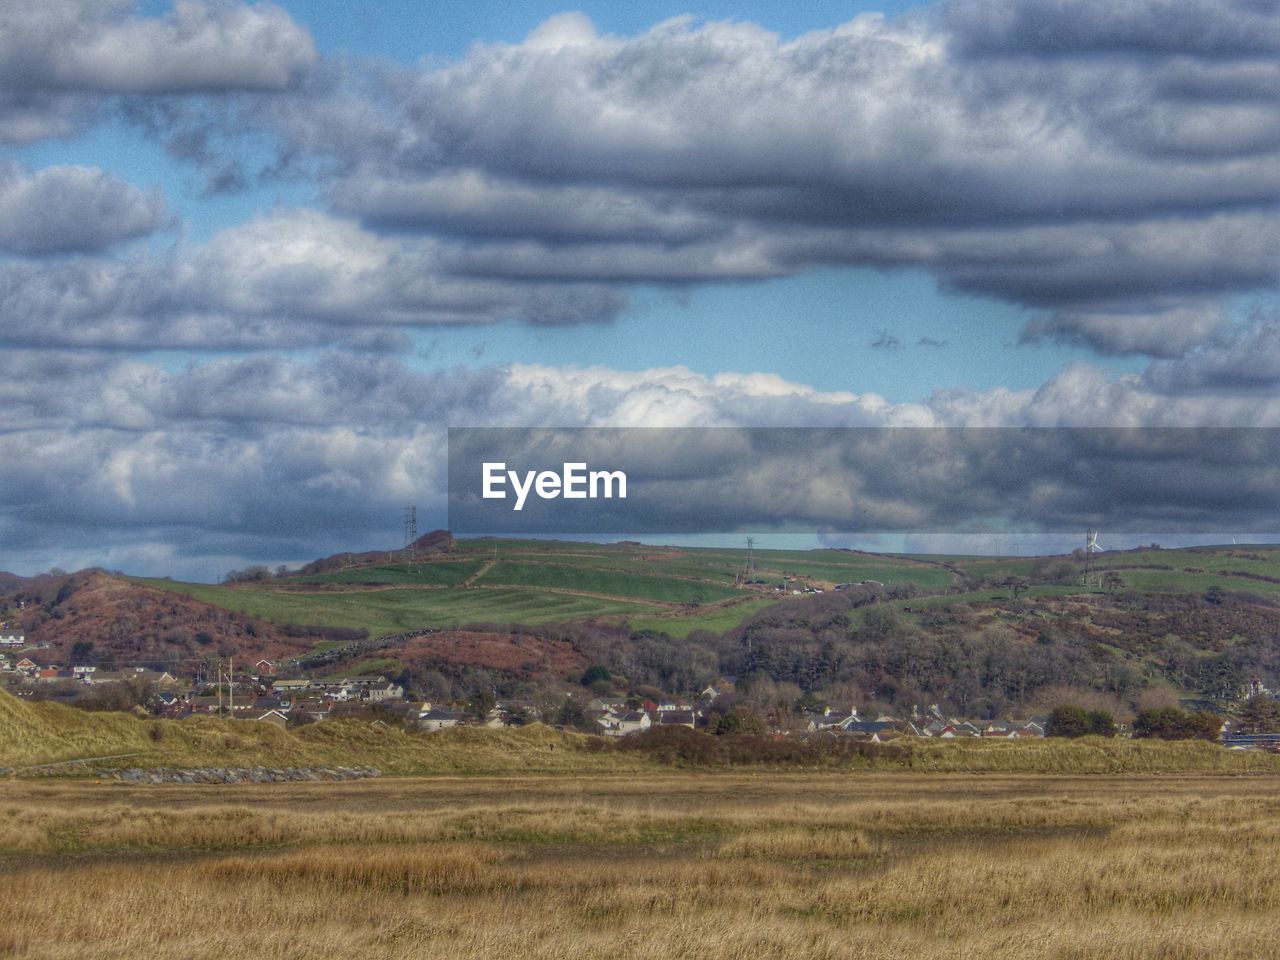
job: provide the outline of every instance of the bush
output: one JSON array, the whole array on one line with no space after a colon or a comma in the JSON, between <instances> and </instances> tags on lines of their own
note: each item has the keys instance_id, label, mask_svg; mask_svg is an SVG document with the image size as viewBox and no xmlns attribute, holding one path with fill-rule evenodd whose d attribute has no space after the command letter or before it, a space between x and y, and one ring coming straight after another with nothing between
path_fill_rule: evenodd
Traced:
<instances>
[{"instance_id":1,"label":"bush","mask_svg":"<svg viewBox=\"0 0 1280 960\"><path fill-rule=\"evenodd\" d=\"M887 759L906 764L910 762L910 748L894 744L881 744L841 737L821 736L810 738L781 738L736 734L714 736L682 726L656 728L618 739L616 749L641 753L660 763L682 766L743 766L754 765L824 767L863 765L878 759Z\"/></svg>"},{"instance_id":2,"label":"bush","mask_svg":"<svg viewBox=\"0 0 1280 960\"><path fill-rule=\"evenodd\" d=\"M1109 712L1102 710L1091 710L1086 713L1087 734L1095 736L1114 737L1118 731L1114 718Z\"/></svg>"},{"instance_id":3,"label":"bush","mask_svg":"<svg viewBox=\"0 0 1280 960\"><path fill-rule=\"evenodd\" d=\"M1146 709L1138 713L1134 726L1134 737L1173 740L1195 739L1216 740L1221 729L1222 722L1220 717L1206 711L1189 712L1176 708Z\"/></svg>"},{"instance_id":4,"label":"bush","mask_svg":"<svg viewBox=\"0 0 1280 960\"><path fill-rule=\"evenodd\" d=\"M267 566L259 565L253 565L245 568L228 572L223 579L224 584L232 584L258 582L264 582L272 579L272 574Z\"/></svg>"},{"instance_id":5,"label":"bush","mask_svg":"<svg viewBox=\"0 0 1280 960\"><path fill-rule=\"evenodd\" d=\"M1049 716L1046 735L1052 737L1074 738L1084 736L1089 733L1089 715L1081 707L1070 705L1062 705L1054 709Z\"/></svg>"}]
</instances>

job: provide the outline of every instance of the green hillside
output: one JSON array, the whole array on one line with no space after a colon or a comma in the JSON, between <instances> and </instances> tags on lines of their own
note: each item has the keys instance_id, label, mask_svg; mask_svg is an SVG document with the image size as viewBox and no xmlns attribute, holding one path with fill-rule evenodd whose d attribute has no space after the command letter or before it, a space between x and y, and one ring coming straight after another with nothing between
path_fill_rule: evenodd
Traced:
<instances>
[{"instance_id":1,"label":"green hillside","mask_svg":"<svg viewBox=\"0 0 1280 960\"><path fill-rule=\"evenodd\" d=\"M274 623L290 623L365 629L375 636L425 628L451 628L475 623L525 624L601 620L683 637L696 628L722 633L781 597L775 587L831 589L837 584L871 580L914 596L915 607L926 608L1005 598L1008 577L1027 577L1026 599L1102 591L1102 577L1109 572L1121 577L1107 586L1108 591L1205 593L1214 589L1280 597L1280 548L1259 545L1108 553L1097 556L1095 581L1082 589L1078 569L1068 558L1010 558L877 555L836 550L755 551L755 584L743 585L745 550L545 541L483 539L458 541L449 553L412 562L388 563L237 585L209 585L150 579L141 582Z\"/></svg>"}]
</instances>

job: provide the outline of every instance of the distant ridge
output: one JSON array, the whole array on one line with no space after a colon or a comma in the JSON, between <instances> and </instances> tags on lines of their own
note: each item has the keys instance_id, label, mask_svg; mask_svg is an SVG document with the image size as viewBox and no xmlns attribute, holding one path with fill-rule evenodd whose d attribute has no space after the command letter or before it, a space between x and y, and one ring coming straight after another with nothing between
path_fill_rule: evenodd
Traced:
<instances>
[{"instance_id":1,"label":"distant ridge","mask_svg":"<svg viewBox=\"0 0 1280 960\"><path fill-rule=\"evenodd\" d=\"M393 550L366 551L361 553L343 552L313 561L297 571L298 575L306 576L333 572L354 567L367 566L386 563L390 555L401 555L405 548L398 548ZM431 556L449 552L453 549L455 540L447 530L433 530L415 540L409 549L418 557Z\"/></svg>"}]
</instances>

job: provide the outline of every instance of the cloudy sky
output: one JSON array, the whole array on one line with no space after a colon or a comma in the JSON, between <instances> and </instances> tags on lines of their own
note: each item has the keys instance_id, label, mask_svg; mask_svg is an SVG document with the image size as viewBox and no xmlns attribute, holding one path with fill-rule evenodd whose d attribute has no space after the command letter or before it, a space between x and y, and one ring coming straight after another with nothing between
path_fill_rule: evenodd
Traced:
<instances>
[{"instance_id":1,"label":"cloudy sky","mask_svg":"<svg viewBox=\"0 0 1280 960\"><path fill-rule=\"evenodd\" d=\"M354 18L341 0L248 4L227 0L49 0L37 5L0 1L0 567L22 573L87 565L209 579L246 562L282 563L397 542L402 505L417 502L423 528L443 522L446 426L1280 426L1280 2L1268 0L947 0L938 4L709 2L382 2Z\"/></svg>"}]
</instances>

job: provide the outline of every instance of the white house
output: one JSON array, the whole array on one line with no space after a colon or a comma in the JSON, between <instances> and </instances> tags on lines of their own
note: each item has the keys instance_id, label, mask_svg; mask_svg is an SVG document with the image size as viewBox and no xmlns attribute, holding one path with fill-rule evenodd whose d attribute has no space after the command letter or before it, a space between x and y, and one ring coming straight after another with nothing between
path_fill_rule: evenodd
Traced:
<instances>
[{"instance_id":1,"label":"white house","mask_svg":"<svg viewBox=\"0 0 1280 960\"><path fill-rule=\"evenodd\" d=\"M20 629L5 627L0 627L0 647L9 648L20 648L26 646L26 641L24 632Z\"/></svg>"},{"instance_id":2,"label":"white house","mask_svg":"<svg viewBox=\"0 0 1280 960\"><path fill-rule=\"evenodd\" d=\"M462 714L446 709L437 708L421 712L418 719L420 728L427 731L436 731L458 726L464 718Z\"/></svg>"},{"instance_id":3,"label":"white house","mask_svg":"<svg viewBox=\"0 0 1280 960\"><path fill-rule=\"evenodd\" d=\"M388 700L395 700L402 699L404 694L403 686L389 682L384 686L376 686L368 688L366 694L368 701L376 703Z\"/></svg>"}]
</instances>

